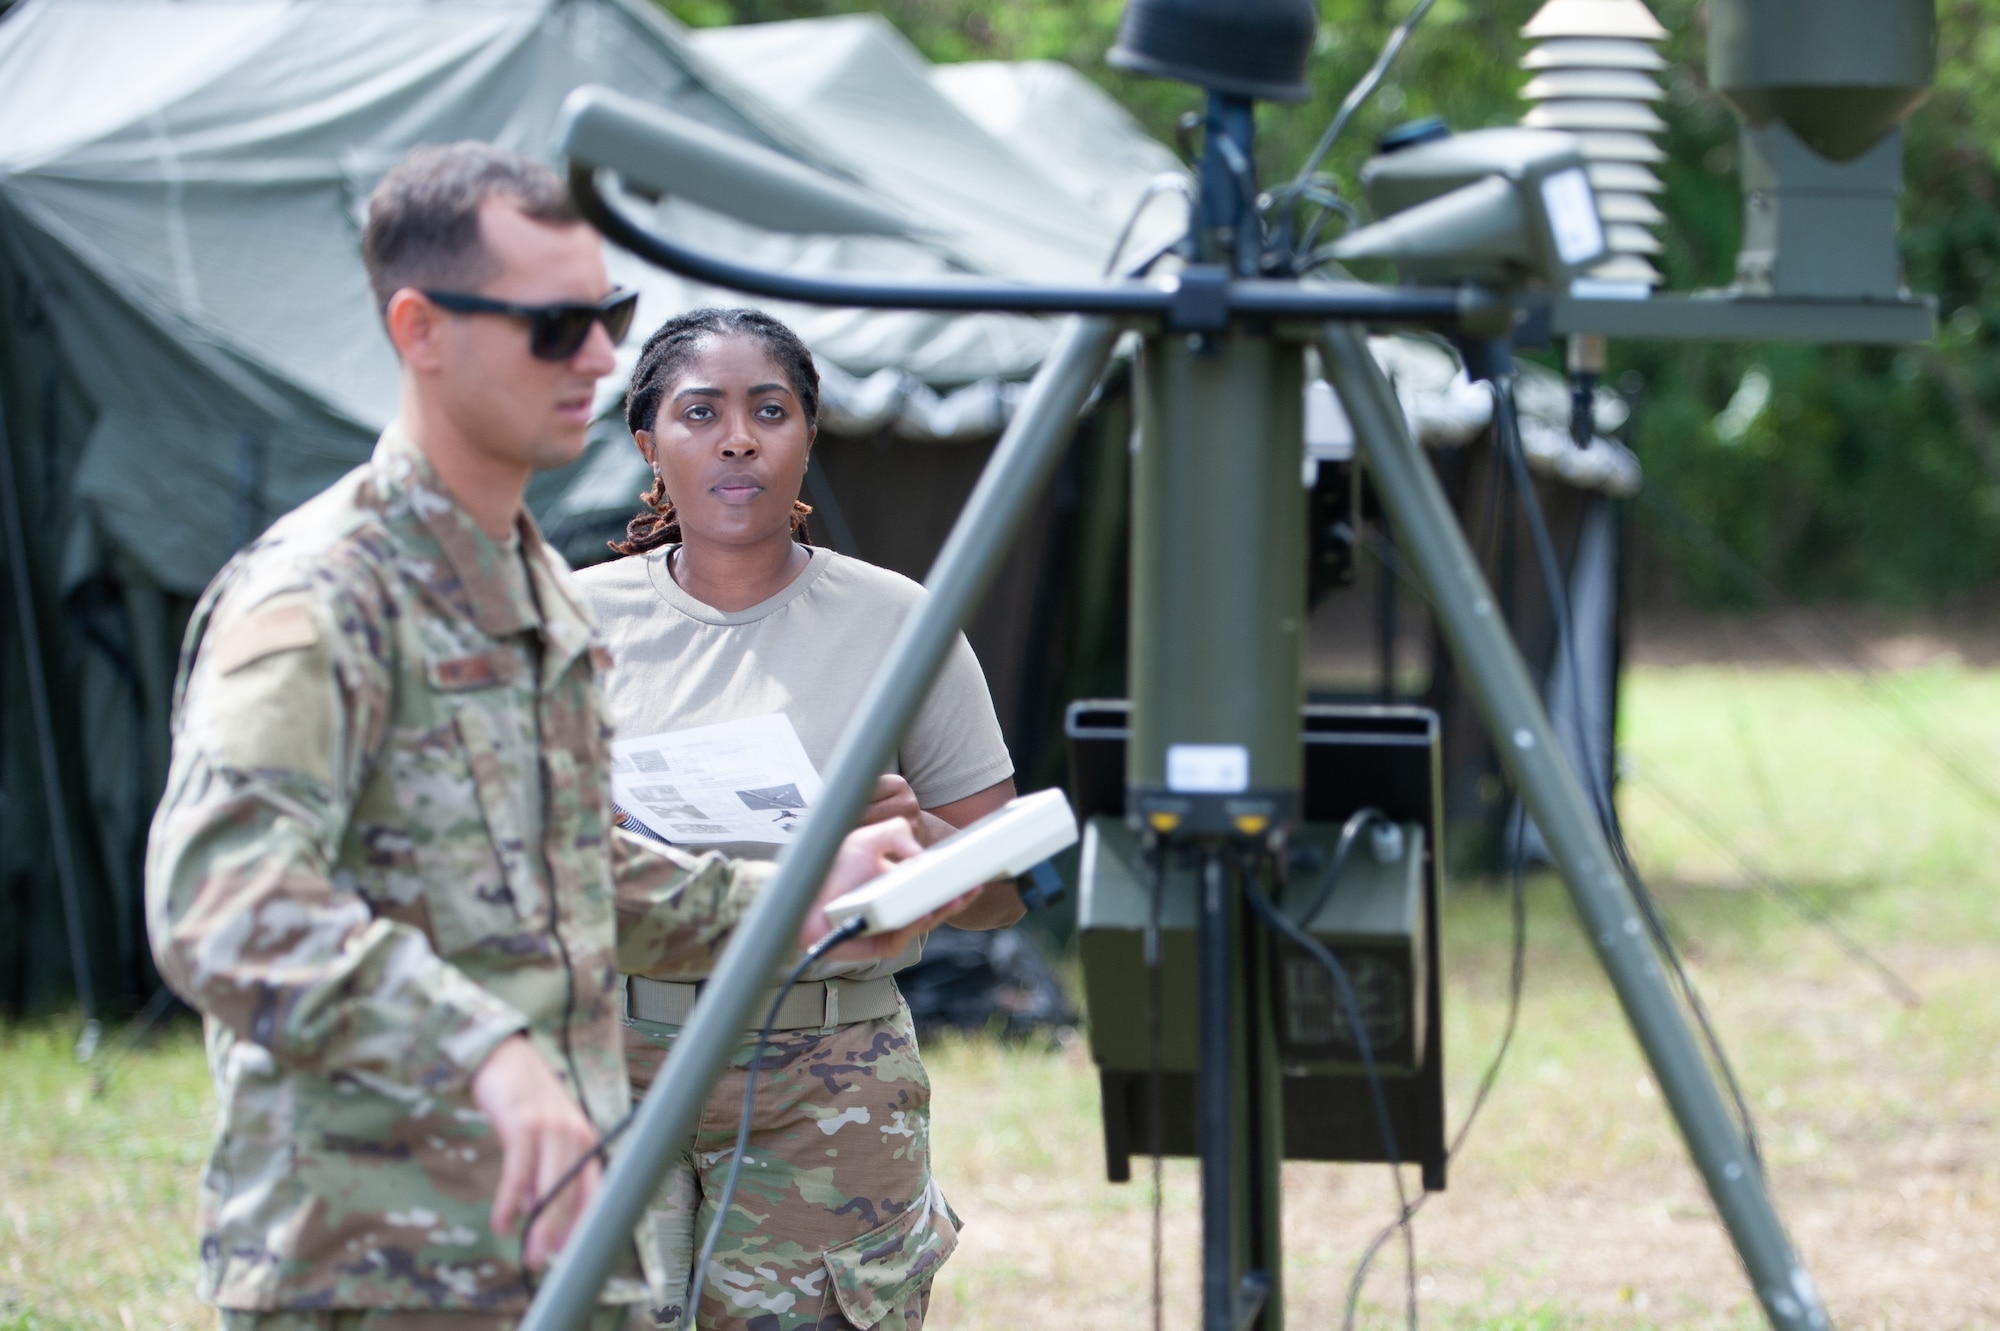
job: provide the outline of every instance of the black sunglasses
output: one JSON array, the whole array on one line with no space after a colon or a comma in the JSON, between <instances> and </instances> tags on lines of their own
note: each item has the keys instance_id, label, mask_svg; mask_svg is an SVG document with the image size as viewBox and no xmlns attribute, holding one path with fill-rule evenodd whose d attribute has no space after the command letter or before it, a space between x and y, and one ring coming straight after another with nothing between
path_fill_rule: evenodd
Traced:
<instances>
[{"instance_id":1,"label":"black sunglasses","mask_svg":"<svg viewBox=\"0 0 2000 1331\"><path fill-rule=\"evenodd\" d=\"M635 315L639 292L620 287L595 304L563 303L538 306L523 305L466 293L424 289L421 294L440 308L456 313L488 313L524 318L530 321L530 353L537 358L552 362L568 360L584 345L593 322L601 322L614 345L624 340Z\"/></svg>"}]
</instances>

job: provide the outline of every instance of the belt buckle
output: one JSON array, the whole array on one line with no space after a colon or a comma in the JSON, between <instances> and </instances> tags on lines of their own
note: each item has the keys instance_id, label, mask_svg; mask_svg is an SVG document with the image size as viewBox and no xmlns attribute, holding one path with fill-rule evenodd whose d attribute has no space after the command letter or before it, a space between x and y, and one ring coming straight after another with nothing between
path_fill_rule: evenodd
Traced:
<instances>
[{"instance_id":1,"label":"belt buckle","mask_svg":"<svg viewBox=\"0 0 2000 1331\"><path fill-rule=\"evenodd\" d=\"M822 1033L830 1033L839 1026L839 982L834 980L820 982L824 993Z\"/></svg>"}]
</instances>

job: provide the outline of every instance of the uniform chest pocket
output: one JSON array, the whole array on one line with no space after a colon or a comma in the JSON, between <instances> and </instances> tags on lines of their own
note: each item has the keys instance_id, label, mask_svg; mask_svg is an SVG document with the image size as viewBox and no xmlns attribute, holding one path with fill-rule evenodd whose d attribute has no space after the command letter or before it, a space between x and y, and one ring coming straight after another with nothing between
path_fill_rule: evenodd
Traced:
<instances>
[{"instance_id":1,"label":"uniform chest pocket","mask_svg":"<svg viewBox=\"0 0 2000 1331\"><path fill-rule=\"evenodd\" d=\"M507 733L485 702L465 698L457 702L448 720L396 754L393 781L407 832L409 853L437 952L447 956L480 947L509 953L540 949L539 935L547 928L546 898L532 858L542 852L523 807L540 794L538 755L533 745Z\"/></svg>"}]
</instances>

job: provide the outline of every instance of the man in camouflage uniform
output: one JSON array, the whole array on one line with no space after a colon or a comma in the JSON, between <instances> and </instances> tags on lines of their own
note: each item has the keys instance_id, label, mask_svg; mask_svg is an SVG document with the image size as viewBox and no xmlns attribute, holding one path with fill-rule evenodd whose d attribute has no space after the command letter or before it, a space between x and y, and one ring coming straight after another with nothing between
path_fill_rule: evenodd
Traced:
<instances>
[{"instance_id":1,"label":"man in camouflage uniform","mask_svg":"<svg viewBox=\"0 0 2000 1331\"><path fill-rule=\"evenodd\" d=\"M147 868L148 925L162 976L204 1015L221 1124L201 1189L202 1289L232 1331L503 1331L514 1323L600 1177L594 1161L544 1205L524 1236L515 1228L629 1107L614 979L713 953L768 875L768 867L653 848L610 825L602 652L584 601L520 504L529 475L580 454L596 380L611 369L620 318L596 240L547 169L478 144L417 152L390 172L372 198L364 251L403 368L401 409L369 462L278 523L222 570L197 607L184 650L169 784L152 829ZM844 891L917 846L900 821L851 834L822 895ZM616 1327L647 1292L632 1264L608 1286L597 1326ZM893 954L908 935L850 942L865 955Z\"/></svg>"}]
</instances>

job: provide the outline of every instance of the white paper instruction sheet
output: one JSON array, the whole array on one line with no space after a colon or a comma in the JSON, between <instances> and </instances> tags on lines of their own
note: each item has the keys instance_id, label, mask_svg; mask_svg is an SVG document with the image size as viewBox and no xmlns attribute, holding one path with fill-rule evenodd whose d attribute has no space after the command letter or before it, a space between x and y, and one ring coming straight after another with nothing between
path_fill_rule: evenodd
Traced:
<instances>
[{"instance_id":1,"label":"white paper instruction sheet","mask_svg":"<svg viewBox=\"0 0 2000 1331\"><path fill-rule=\"evenodd\" d=\"M613 796L618 806L666 841L682 845L747 842L786 845L821 792L822 781L785 713L775 714L617 741L611 743Z\"/></svg>"}]
</instances>

